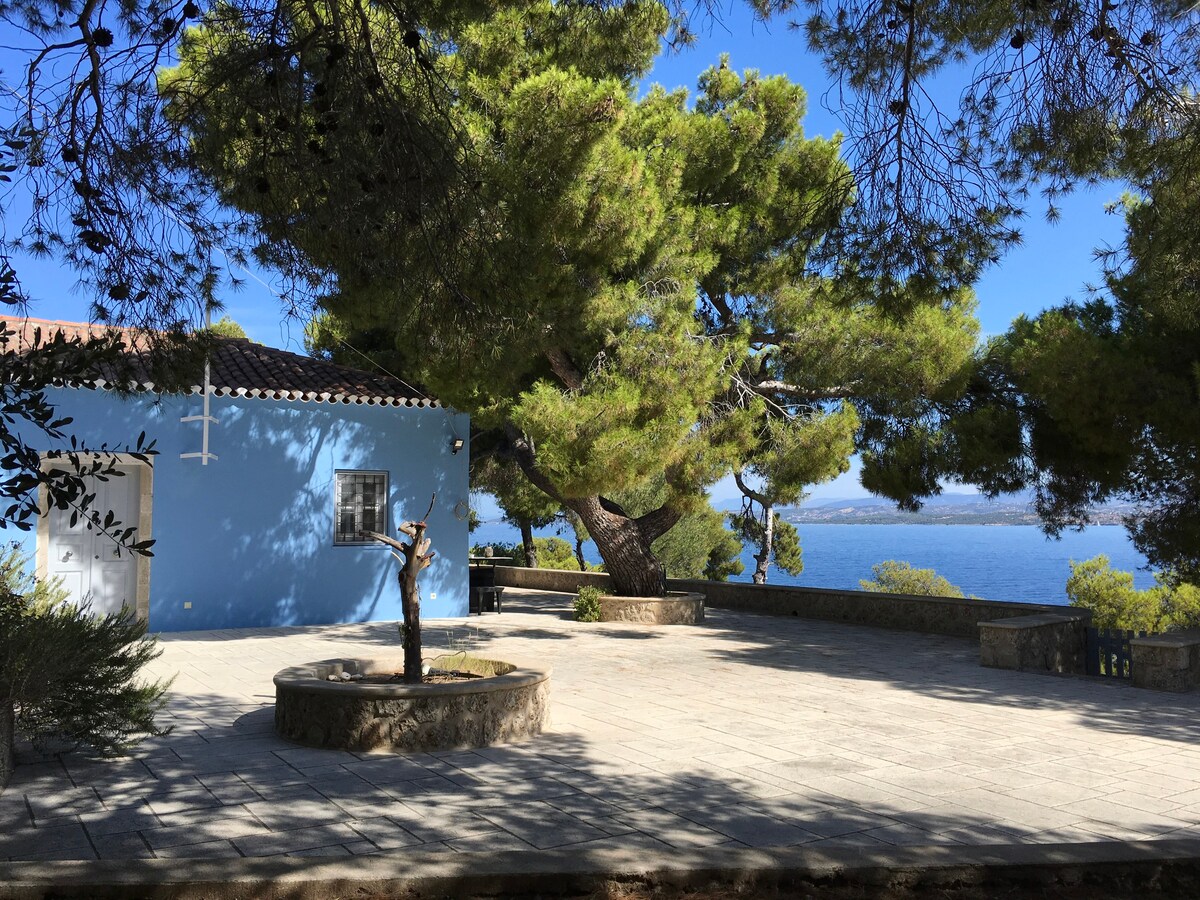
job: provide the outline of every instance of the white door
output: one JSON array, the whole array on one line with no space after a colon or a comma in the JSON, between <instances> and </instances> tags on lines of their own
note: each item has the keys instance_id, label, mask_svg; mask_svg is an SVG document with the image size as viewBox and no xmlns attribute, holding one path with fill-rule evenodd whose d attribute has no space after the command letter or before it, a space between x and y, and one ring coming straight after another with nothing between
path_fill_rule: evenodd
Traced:
<instances>
[{"instance_id":1,"label":"white door","mask_svg":"<svg viewBox=\"0 0 1200 900\"><path fill-rule=\"evenodd\" d=\"M82 520L71 525L71 512L53 509L49 515L48 575L62 579L70 601L77 604L88 602L93 613L101 614L118 612L122 606L136 607L137 575L137 556L97 530L89 530ZM122 528L138 525L141 471L139 467L120 467L124 475L103 481L93 478L87 479L87 492L96 494L92 507L103 519L110 510ZM144 539L136 532L131 541Z\"/></svg>"}]
</instances>

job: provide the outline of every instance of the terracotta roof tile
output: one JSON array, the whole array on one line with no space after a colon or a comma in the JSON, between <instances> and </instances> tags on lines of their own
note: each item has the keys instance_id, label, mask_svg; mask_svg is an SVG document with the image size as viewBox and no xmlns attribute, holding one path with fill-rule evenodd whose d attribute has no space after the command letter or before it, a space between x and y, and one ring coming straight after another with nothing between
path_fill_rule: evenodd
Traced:
<instances>
[{"instance_id":1,"label":"terracotta roof tile","mask_svg":"<svg viewBox=\"0 0 1200 900\"><path fill-rule=\"evenodd\" d=\"M220 337L210 358L210 383L214 395L319 402L427 407L440 405L420 390L398 378L369 372L251 342L246 339ZM35 329L40 329L44 341L57 330L69 338L83 338L115 331L135 350L146 344L140 331L132 329L113 329L91 324L28 318L8 321L7 327L17 333L17 351L32 344ZM97 387L107 386L102 376L91 382ZM192 385L192 393L201 393L201 384ZM154 386L148 383L139 387L153 391Z\"/></svg>"}]
</instances>

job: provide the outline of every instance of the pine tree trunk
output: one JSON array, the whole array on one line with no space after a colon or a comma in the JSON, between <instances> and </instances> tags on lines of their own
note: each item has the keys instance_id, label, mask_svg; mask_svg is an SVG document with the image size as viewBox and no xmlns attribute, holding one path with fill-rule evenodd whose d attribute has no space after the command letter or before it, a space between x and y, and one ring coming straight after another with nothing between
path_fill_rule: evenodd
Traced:
<instances>
[{"instance_id":1,"label":"pine tree trunk","mask_svg":"<svg viewBox=\"0 0 1200 900\"><path fill-rule=\"evenodd\" d=\"M571 501L569 505L580 517L597 547L610 576L613 593L620 596L647 597L662 596L665 587L659 562L650 548L653 537L645 534L637 521L604 508L597 496Z\"/></svg>"},{"instance_id":2,"label":"pine tree trunk","mask_svg":"<svg viewBox=\"0 0 1200 900\"><path fill-rule=\"evenodd\" d=\"M538 564L536 546L534 542L531 521L523 518L520 522L520 529L526 566L530 568L537 568Z\"/></svg>"},{"instance_id":3,"label":"pine tree trunk","mask_svg":"<svg viewBox=\"0 0 1200 900\"><path fill-rule=\"evenodd\" d=\"M756 567L753 576L753 584L766 584L774 540L774 523L775 515L772 507L767 506L765 510L765 524L762 539L760 545L760 552L754 556Z\"/></svg>"},{"instance_id":4,"label":"pine tree trunk","mask_svg":"<svg viewBox=\"0 0 1200 900\"><path fill-rule=\"evenodd\" d=\"M574 543L575 549L575 555L580 571L587 571L587 566L583 551L584 545L584 540L576 536Z\"/></svg>"}]
</instances>

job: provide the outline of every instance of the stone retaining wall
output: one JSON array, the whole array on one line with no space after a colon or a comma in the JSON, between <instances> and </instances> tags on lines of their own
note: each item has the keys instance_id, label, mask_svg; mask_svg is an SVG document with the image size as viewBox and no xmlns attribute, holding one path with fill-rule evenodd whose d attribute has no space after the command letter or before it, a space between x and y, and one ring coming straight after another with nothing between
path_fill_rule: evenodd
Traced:
<instances>
[{"instance_id":1,"label":"stone retaining wall","mask_svg":"<svg viewBox=\"0 0 1200 900\"><path fill-rule=\"evenodd\" d=\"M4 789L11 777L14 766L13 744L15 727L13 709L11 704L1 704L0 709L0 792Z\"/></svg>"},{"instance_id":2,"label":"stone retaining wall","mask_svg":"<svg viewBox=\"0 0 1200 900\"><path fill-rule=\"evenodd\" d=\"M707 607L866 625L971 638L978 638L978 623L1034 614L1061 614L1064 608L1054 605L928 597L828 589L680 579L668 579L669 590L704 593ZM496 566L496 585L573 593L583 584L608 588L609 576L603 573Z\"/></svg>"}]
</instances>

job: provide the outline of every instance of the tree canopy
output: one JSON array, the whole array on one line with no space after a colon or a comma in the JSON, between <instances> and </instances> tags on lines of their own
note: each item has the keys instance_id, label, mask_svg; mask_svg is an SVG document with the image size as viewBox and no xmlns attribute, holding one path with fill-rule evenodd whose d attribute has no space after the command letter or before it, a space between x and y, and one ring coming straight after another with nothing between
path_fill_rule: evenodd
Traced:
<instances>
[{"instance_id":1,"label":"tree canopy","mask_svg":"<svg viewBox=\"0 0 1200 900\"><path fill-rule=\"evenodd\" d=\"M789 21L803 32L808 48L821 56L834 86L827 96L847 126L860 198L845 228L843 248L866 271L888 280L910 275L947 288L970 282L1020 236L1018 227L1036 189L1043 190L1047 215L1056 216L1056 197L1082 182L1109 177L1130 177L1157 158L1164 142L1200 133L1200 107L1193 101L1200 78L1200 18L1191 4L1172 0L1101 0L1095 3L1011 2L995 0L919 3L890 0L750 0L761 15Z\"/></svg>"},{"instance_id":2,"label":"tree canopy","mask_svg":"<svg viewBox=\"0 0 1200 900\"><path fill-rule=\"evenodd\" d=\"M964 598L963 591L932 569L920 569L912 567L908 562L889 560L872 566L872 580L860 580L861 589L869 592L890 593L907 595Z\"/></svg>"},{"instance_id":3,"label":"tree canopy","mask_svg":"<svg viewBox=\"0 0 1200 900\"><path fill-rule=\"evenodd\" d=\"M453 28L438 52L419 44L424 64L388 69L382 94L409 97L425 72L444 80L456 98L442 122L459 140L449 166L462 180L436 204L413 204L404 161L389 158L388 128L342 86L341 61L308 11L294 11L278 26L280 53L267 66L241 67L255 36L241 19L206 23L184 40L180 66L163 79L174 113L189 124L203 170L228 201L254 217L265 235L261 253L282 266L297 258L328 276L326 330L343 335L370 332L440 398L472 413L479 426L503 432L510 453L537 487L581 517L622 593L649 594L660 585L651 543L703 500L703 489L759 445L828 449L821 431L846 427L855 414L829 405L849 397L869 397L871 421L905 430L920 406L892 389L901 377L938 391L955 379L975 339L969 297L904 285L921 322L911 327L886 316L876 283L865 279L830 280L813 260L850 199L848 176L836 141L805 138L800 125L805 93L784 78L733 72L723 60L701 76L696 97L655 87L637 98L635 80L647 71L671 20L663 6L638 0L601 9L542 1ZM612 498L661 477L664 494L660 506L634 516ZM405 33L368 21L374 52L406 58Z\"/></svg>"},{"instance_id":4,"label":"tree canopy","mask_svg":"<svg viewBox=\"0 0 1200 900\"><path fill-rule=\"evenodd\" d=\"M1200 627L1200 587L1180 581L1173 575L1157 574L1155 587L1145 590L1136 590L1132 573L1113 569L1108 558L1101 554L1093 559L1071 564L1071 574L1066 583L1066 594L1071 605L1090 609L1093 613L1092 625L1098 628L1131 630L1155 633Z\"/></svg>"},{"instance_id":5,"label":"tree canopy","mask_svg":"<svg viewBox=\"0 0 1200 900\"><path fill-rule=\"evenodd\" d=\"M1194 249L1200 212L1193 185L1174 176L1151 183L1146 194L1126 197L1127 237L1125 252L1108 257L1105 287L1085 302L1061 305L1032 318L1020 317L1008 332L990 341L969 387L950 418L940 446L928 447L924 465L980 485L991 494L1030 488L1043 521L1054 532L1087 521L1092 507L1113 498L1135 502L1139 510L1128 522L1135 543L1155 567L1194 580L1200 572L1200 298Z\"/></svg>"},{"instance_id":6,"label":"tree canopy","mask_svg":"<svg viewBox=\"0 0 1200 900\"><path fill-rule=\"evenodd\" d=\"M608 444L647 447L609 470L643 476L650 460L662 458L683 501L696 483L745 452L675 456L668 421L727 425L715 448L753 448L749 415L713 419L701 372L739 355L711 297L734 297L734 317L753 335L764 306L736 308L763 285L762 257L779 251L777 221L754 213L754 197L779 209L792 231L786 259L834 277L831 299L903 312L936 295L946 304L1016 237L1013 224L1038 179L1051 198L1082 180L1123 177L1187 235L1187 217L1165 211L1184 202L1194 182L1198 17L1176 0L1136 0L1080 6L998 3L925 5L878 0L755 0L762 15L794 18L835 79L849 130L851 166L828 159L804 196L823 203L801 215L777 196L768 155L760 155L759 190L734 199L728 192L755 167L745 162L771 140L754 139L760 98L785 96L772 79L710 78L695 109L672 111L669 95L635 102L630 85L644 74L663 36L687 38L686 11L644 2L611 5L341 0L301 5L276 0L235 0L205 8L190 0L134 4L16 0L0 7L0 17L19 29L28 67L7 99L1 176L33 192L30 216L6 223L0 279L20 298L11 252L57 255L80 272L102 321L175 326L212 302L234 266L254 251L289 277L289 301L308 312L315 303L353 320L352 330L401 323L388 343L421 370L449 369L449 359L487 359L496 383L455 401L513 425L503 398L528 395L515 436L532 437L553 417L552 393L533 396L539 379L570 395L571 408L589 422L582 395L606 391ZM1104 456L1056 419L1062 457L1076 437L1086 472L1053 462L1052 432L1026 452L1022 432L998 427L1058 402L1032 389L1019 413L980 399L980 387L969 410L993 405L992 424L970 416L972 434L921 436L917 427L865 416L858 438L882 464L867 467L869 486L893 496L920 496L908 482L937 485L930 443L962 446L986 435L1007 439L1010 466L977 461L957 467L993 485L1039 481L1052 527L1075 498L1125 492L1148 501L1138 538L1165 563L1196 553L1186 432L1126 402L1117 434L1143 423L1154 439ZM690 340L710 355L666 380L697 387L651 415L637 399L654 386L599 376L598 360L647 358ZM1146 341L1129 340L1137 317L1081 305L1038 321L1036 331L1094 331L1114 369L1135 367ZM1158 226L1156 238L1131 247L1143 274L1162 268L1144 287L1187 298L1185 267ZM634 296L652 297L652 311L637 314L660 344L607 341ZM590 467L546 447L540 458L577 491L607 460ZM755 237L745 258L730 258L717 231L734 238L746 222ZM1184 349L1153 388L1169 395L1189 363ZM554 257L550 244L602 248L597 257ZM1003 346L982 367L981 383L1009 366ZM716 320L690 323L689 289ZM677 216L675 180L696 198L687 215ZM159 80L161 63L185 59L173 78ZM404 285L407 301L397 307L388 285ZM823 400L809 405L809 416L830 414ZM563 379L592 377L582 393ZM519 187L531 202L510 204ZM689 152L715 162L699 168Z\"/></svg>"}]
</instances>

